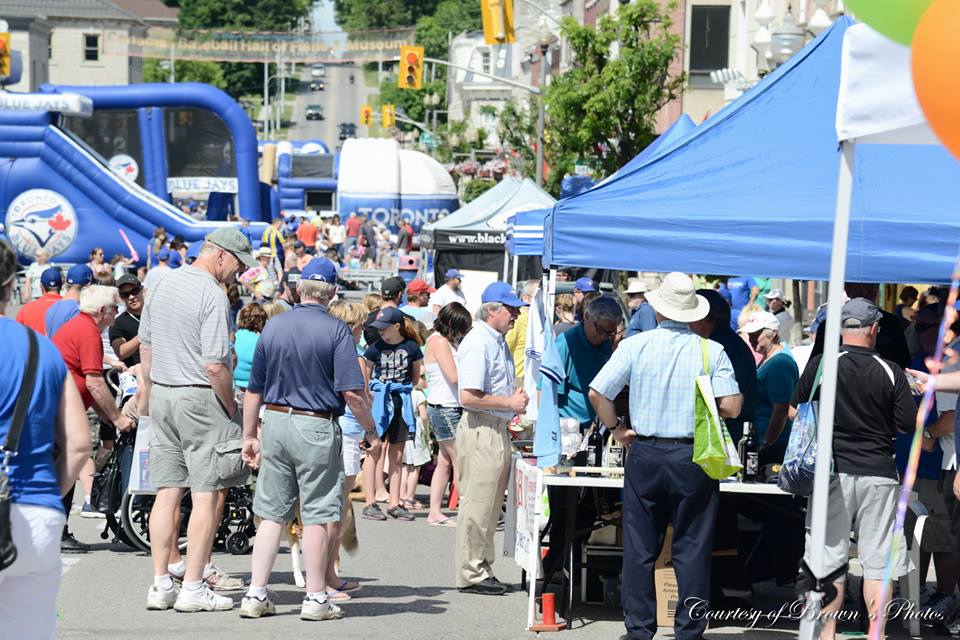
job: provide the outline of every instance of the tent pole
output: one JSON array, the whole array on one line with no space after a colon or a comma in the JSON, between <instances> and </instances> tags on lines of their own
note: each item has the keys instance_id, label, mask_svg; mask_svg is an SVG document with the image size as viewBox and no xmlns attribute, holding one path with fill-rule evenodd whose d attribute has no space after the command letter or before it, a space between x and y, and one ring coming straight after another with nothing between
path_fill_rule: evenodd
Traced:
<instances>
[{"instance_id":1,"label":"tent pole","mask_svg":"<svg viewBox=\"0 0 960 640\"><path fill-rule=\"evenodd\" d=\"M503 274L502 281L504 282L508 282L509 272L509 261L510 257L509 253L505 249L504 254Z\"/></svg>"},{"instance_id":2,"label":"tent pole","mask_svg":"<svg viewBox=\"0 0 960 640\"><path fill-rule=\"evenodd\" d=\"M545 294L544 298L545 312L548 322L548 328L551 332L555 319L555 307L556 289L557 273L556 269L552 268L549 271L544 273L544 287Z\"/></svg>"},{"instance_id":3,"label":"tent pole","mask_svg":"<svg viewBox=\"0 0 960 640\"><path fill-rule=\"evenodd\" d=\"M512 273L512 283L515 288L518 282L518 272L519 256L513 256Z\"/></svg>"},{"instance_id":4,"label":"tent pole","mask_svg":"<svg viewBox=\"0 0 960 640\"><path fill-rule=\"evenodd\" d=\"M841 143L841 154L831 260L822 375L817 432L818 451L812 500L810 551L810 568L815 576L823 576L836 567L824 567L824 551L826 532L830 475L832 464L832 442L837 383L837 369L840 335L840 320L845 271L856 146L854 142L846 141ZM821 595L808 592L806 596L808 607L801 621L800 640L815 640L820 634L820 611L827 603L820 602Z\"/></svg>"}]
</instances>

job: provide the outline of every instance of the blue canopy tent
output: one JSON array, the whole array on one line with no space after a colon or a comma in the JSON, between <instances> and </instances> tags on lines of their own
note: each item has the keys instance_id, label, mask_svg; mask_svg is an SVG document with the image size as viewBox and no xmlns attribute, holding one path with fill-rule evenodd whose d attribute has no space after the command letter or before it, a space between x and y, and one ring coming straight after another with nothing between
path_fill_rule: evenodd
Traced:
<instances>
[{"instance_id":1,"label":"blue canopy tent","mask_svg":"<svg viewBox=\"0 0 960 640\"><path fill-rule=\"evenodd\" d=\"M543 250L544 217L551 209L545 208L515 213L507 220L506 243L506 251L513 256L542 256Z\"/></svg>"},{"instance_id":2,"label":"blue canopy tent","mask_svg":"<svg viewBox=\"0 0 960 640\"><path fill-rule=\"evenodd\" d=\"M668 151L680 141L689 135L697 126L687 114L682 114L672 125L652 142L641 152L612 175L599 183L603 184L632 172L645 164L650 160Z\"/></svg>"},{"instance_id":3,"label":"blue canopy tent","mask_svg":"<svg viewBox=\"0 0 960 640\"><path fill-rule=\"evenodd\" d=\"M835 127L843 34L853 21L844 17L739 99L707 120L667 151L591 190L557 203L545 220L545 266L577 265L626 270L672 271L827 280L829 271L840 153ZM857 150L845 279L864 282L948 282L960 236L960 219L952 212L960 196L960 165L940 146L879 144Z\"/></svg>"}]
</instances>

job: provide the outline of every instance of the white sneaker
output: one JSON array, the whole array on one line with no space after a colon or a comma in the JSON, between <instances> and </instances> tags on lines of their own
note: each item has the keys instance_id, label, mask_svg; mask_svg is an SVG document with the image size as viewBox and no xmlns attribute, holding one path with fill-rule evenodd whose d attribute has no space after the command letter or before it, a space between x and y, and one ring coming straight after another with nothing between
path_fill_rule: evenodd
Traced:
<instances>
[{"instance_id":1,"label":"white sneaker","mask_svg":"<svg viewBox=\"0 0 960 640\"><path fill-rule=\"evenodd\" d=\"M217 595L208 587L204 584L201 589L197 590L181 589L174 605L175 610L181 612L222 611L227 611L233 608L234 602L230 598Z\"/></svg>"},{"instance_id":2,"label":"white sneaker","mask_svg":"<svg viewBox=\"0 0 960 640\"><path fill-rule=\"evenodd\" d=\"M173 588L167 590L160 588L152 584L148 590L146 605L146 609L158 611L170 609L174 604L177 599L177 591Z\"/></svg>"},{"instance_id":3,"label":"white sneaker","mask_svg":"<svg viewBox=\"0 0 960 640\"><path fill-rule=\"evenodd\" d=\"M322 603L312 598L307 597L303 601L300 616L301 620L320 621L343 618L342 610L328 600Z\"/></svg>"},{"instance_id":4,"label":"white sneaker","mask_svg":"<svg viewBox=\"0 0 960 640\"><path fill-rule=\"evenodd\" d=\"M262 599L248 596L243 596L239 612L240 618L257 618L271 616L276 614L275 605L266 596Z\"/></svg>"}]
</instances>

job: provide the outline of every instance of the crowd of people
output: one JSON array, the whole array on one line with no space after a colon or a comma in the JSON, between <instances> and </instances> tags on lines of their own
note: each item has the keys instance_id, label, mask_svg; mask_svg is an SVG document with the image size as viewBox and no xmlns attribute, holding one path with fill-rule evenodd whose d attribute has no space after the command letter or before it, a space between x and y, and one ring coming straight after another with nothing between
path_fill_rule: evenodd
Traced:
<instances>
[{"instance_id":1,"label":"crowd of people","mask_svg":"<svg viewBox=\"0 0 960 640\"><path fill-rule=\"evenodd\" d=\"M373 522L424 520L432 526L456 529L452 579L461 592L498 597L512 588L496 577L494 543L510 467L511 430L523 428L528 404L614 438L626 447L623 496L623 604L627 637L649 639L657 632L653 569L668 524L673 524L674 556L681 600L710 598L710 557L726 506L717 487L692 460L695 379L708 374L719 412L736 442L748 427L759 444L761 466L782 464L798 405L818 397L824 325L811 329L814 351L802 367L794 357L796 331L785 295L760 278L736 277L701 288L687 275L671 272L660 281L629 279L622 300L587 276L574 280L571 294L558 296L533 389L528 384L528 335L541 282L489 284L471 315L457 268L441 274L442 286L388 276L362 303L343 300L337 281L344 257L368 244L363 217L335 218L267 228L257 252L243 230L223 227L189 246L158 231L147 272L106 264L102 249L62 273L39 251L24 281L30 297L15 319L38 335L39 355L30 355L32 334L3 316L0 331L14 356L0 364L9 381L23 380L30 361L37 364L37 389L31 397L19 454L9 465L13 489L12 531L22 559L0 574L0 615L41 638L52 634L60 552L87 552L66 526L76 499L82 517L103 517L90 505L93 473L121 436L150 428L150 481L157 490L149 521L153 578L147 589L146 608L190 612L232 610L235 602L219 592L246 589L238 613L252 619L278 612L266 591L279 545L291 522L300 523L307 589L299 614L305 620L336 620L362 585L339 575L336 561L346 533L353 525L352 491L362 484L361 517ZM868 606L882 626L881 580L894 533L895 502L917 410L914 388L937 384L937 404L926 425L917 491L931 515L921 547L924 575L932 557L938 582L926 605L940 629L956 633L956 582L960 574L960 535L954 430L960 372L929 379L924 371L944 312L942 292L904 296L895 315L877 309L877 287L848 283L842 314L834 451L826 556L839 592L826 611L841 607L850 530L856 532ZM213 564L213 540L228 488L249 485L256 473L253 509L258 519L248 585ZM764 534L780 553L761 576L794 581L802 557L809 564L809 535L774 518L763 521ZM0 243L0 300L9 305L18 269L16 252ZM110 370L127 370L139 381L134 401L119 407L107 378ZM680 607L675 618L678 637L702 636L707 621ZM551 574L562 561L564 528L553 525L543 571ZM187 488L192 500L184 558L178 548L180 501ZM0 416L12 416L20 385L12 383L0 398ZM427 505L417 499L423 466L432 466ZM554 524L565 521L565 503L550 495ZM583 502L575 516L589 526L598 514ZM907 571L901 553L892 578ZM836 628L828 618L823 637L832 638ZM444 500L459 493L455 514ZM23 590L42 594L25 604Z\"/></svg>"}]
</instances>

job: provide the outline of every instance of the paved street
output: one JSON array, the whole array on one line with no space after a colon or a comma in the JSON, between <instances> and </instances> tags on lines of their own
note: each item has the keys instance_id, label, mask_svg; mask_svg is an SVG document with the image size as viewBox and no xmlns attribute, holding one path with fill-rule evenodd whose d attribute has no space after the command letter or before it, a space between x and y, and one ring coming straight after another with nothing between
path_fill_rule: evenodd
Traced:
<instances>
[{"instance_id":1,"label":"paved street","mask_svg":"<svg viewBox=\"0 0 960 640\"><path fill-rule=\"evenodd\" d=\"M147 555L98 539L103 521L72 516L70 525L79 540L94 544L95 551L88 555L65 556L65 573L58 604L58 638L212 639L236 637L253 633L262 638L290 638L316 634L346 640L370 640L382 638L401 640L463 639L518 640L536 637L525 629L527 594L518 591L498 598L460 594L452 585L455 530L428 526L421 511L413 523L357 521L360 548L355 556L343 556L343 574L363 584L353 600L342 605L346 616L341 620L322 623L300 622L298 615L303 592L293 584L289 555L282 548L269 590L278 607L278 616L259 620L241 620L236 611L196 614L145 611L143 602L152 575ZM555 636L561 640L618 639L623 632L622 616L615 609L592 607L584 609L587 620L576 620L573 630ZM776 640L796 637L796 623L782 622L774 630L763 629L763 621L754 629L730 626L712 628L707 638L746 637L757 640ZM214 561L229 573L249 579L250 555L234 556L220 552ZM520 572L511 559L501 559L496 566L498 578L519 584ZM789 598L789 591L764 584L766 606L777 609L776 598ZM905 637L901 629L893 627L889 637ZM672 631L662 629L657 639L672 638ZM238 603L243 592L227 593ZM497 549L501 548L502 536L497 534Z\"/></svg>"}]
</instances>

